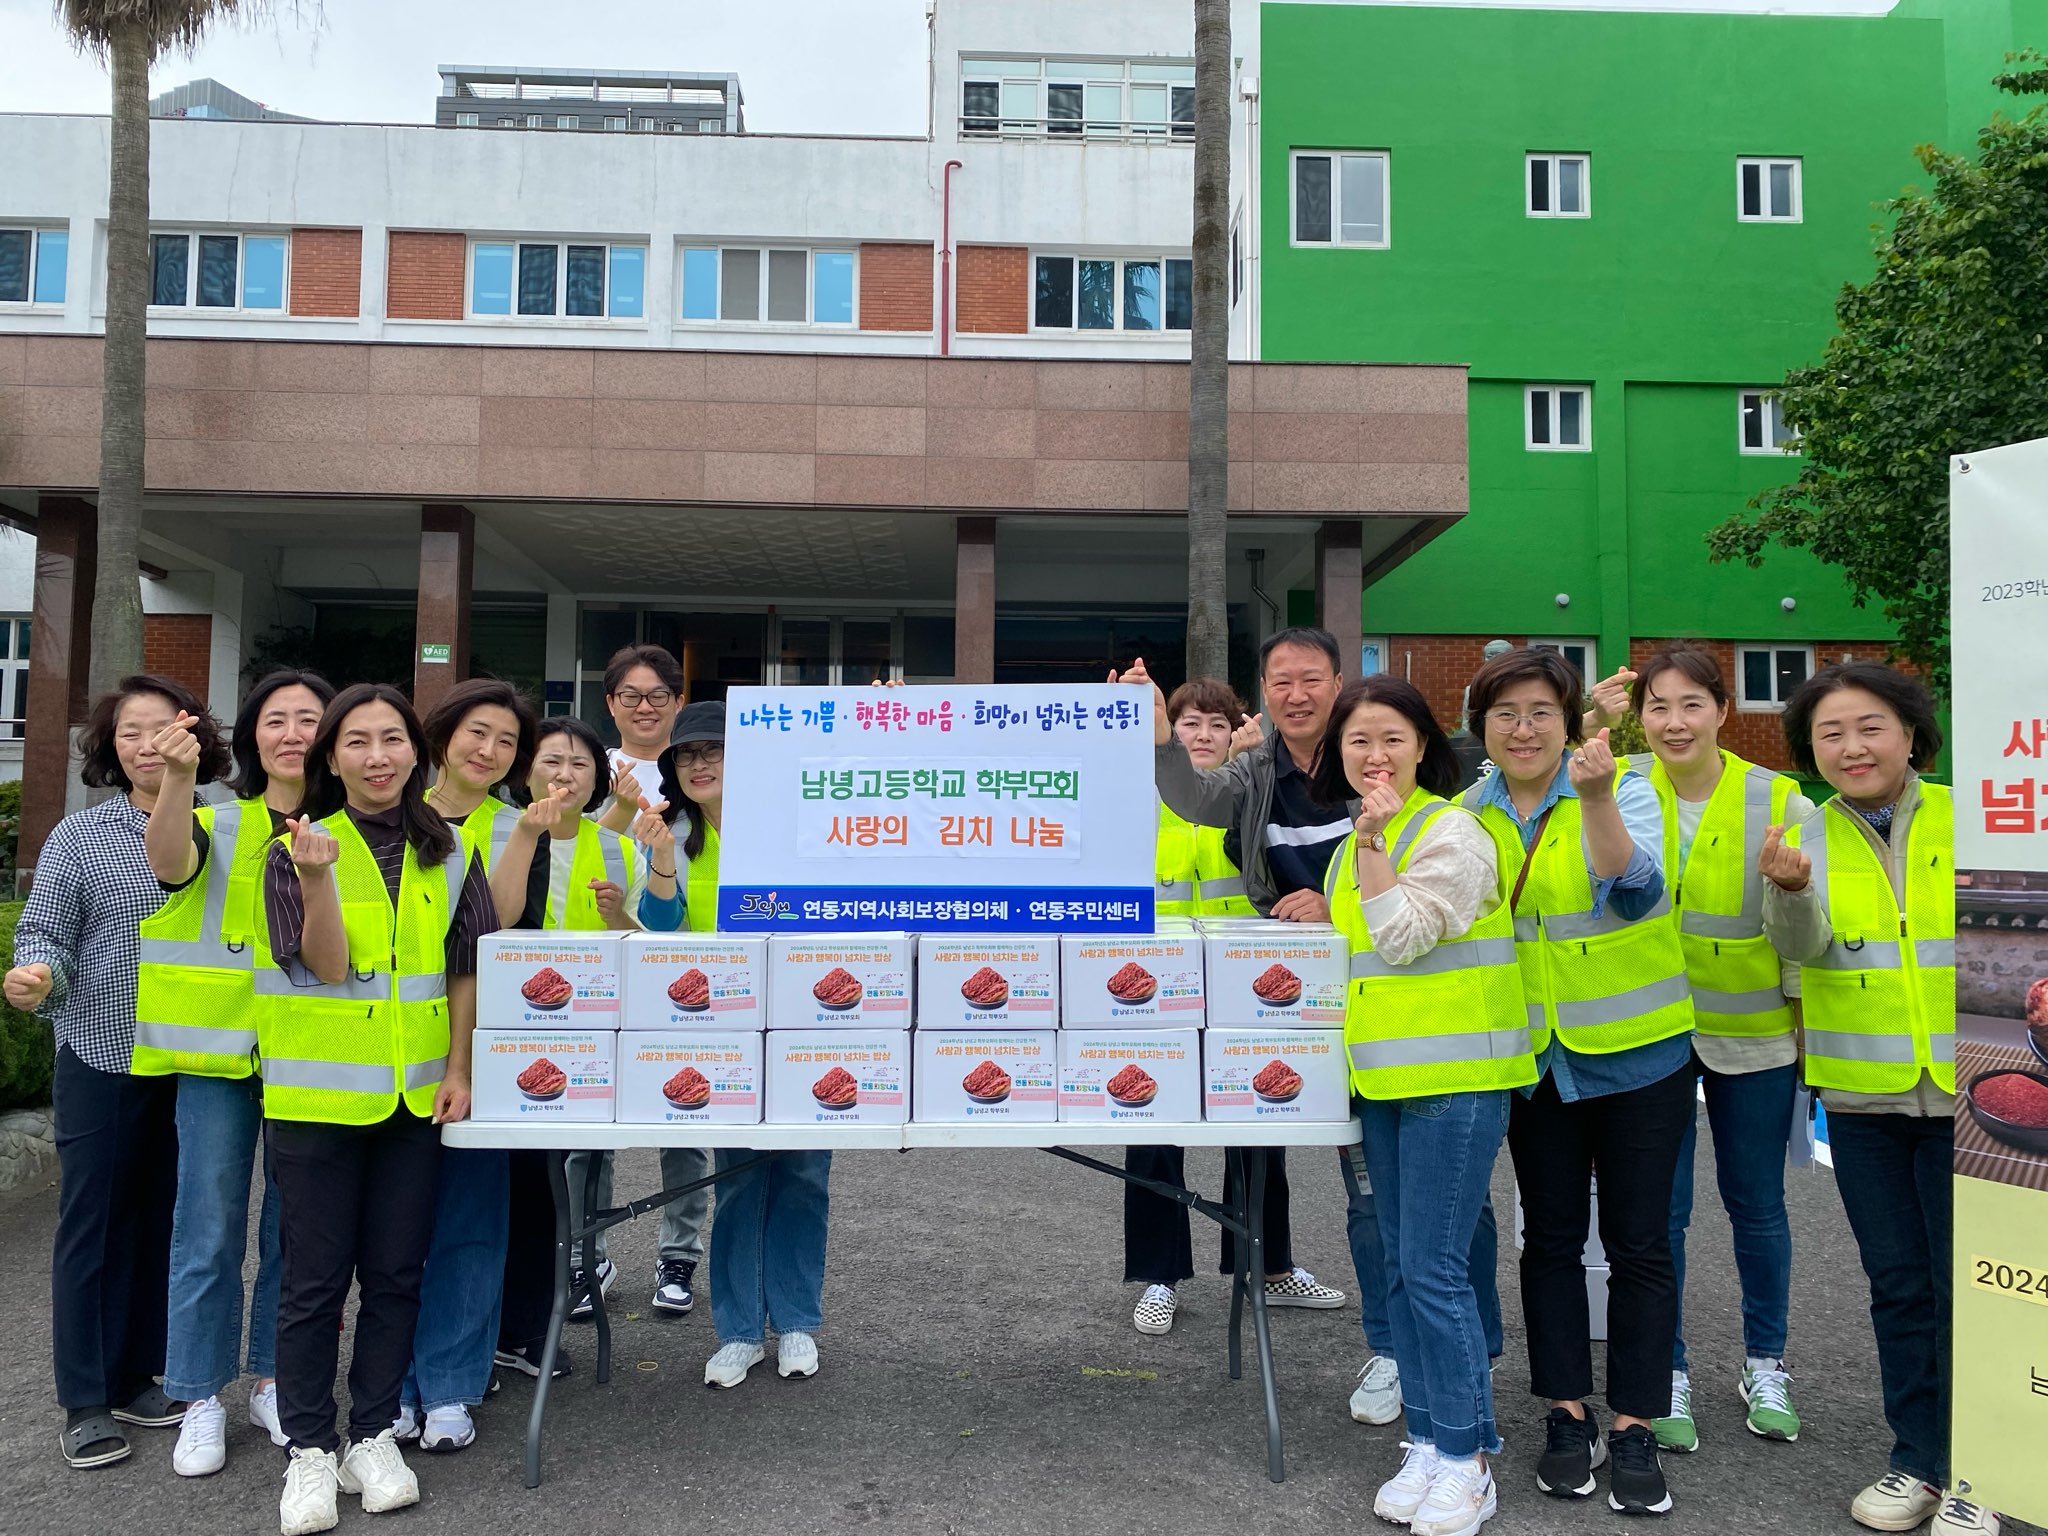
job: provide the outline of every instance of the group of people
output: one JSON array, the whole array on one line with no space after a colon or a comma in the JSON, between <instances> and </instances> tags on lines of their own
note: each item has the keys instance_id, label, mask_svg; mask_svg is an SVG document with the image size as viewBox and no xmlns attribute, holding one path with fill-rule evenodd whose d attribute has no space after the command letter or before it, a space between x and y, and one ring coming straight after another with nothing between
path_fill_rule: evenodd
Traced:
<instances>
[{"instance_id":1,"label":"group of people","mask_svg":"<svg viewBox=\"0 0 2048 1536\"><path fill-rule=\"evenodd\" d=\"M1930 700L1908 675L1867 663L1825 668L1792 698L1783 717L1792 761L1837 792L1817 810L1794 783L1720 748L1729 694L1712 654L1681 643L1590 690L1557 651L1490 646L1454 737L1399 677L1344 678L1333 637L1297 627L1262 648L1259 716L1213 679L1161 695L1140 661L1118 677L1156 695L1159 910L1334 924L1353 952L1345 1037L1363 1141L1340 1159L1368 1358L1349 1408L1362 1423L1405 1421L1404 1457L1373 1509L1421 1536L1473 1536L1497 1508L1492 1364L1504 1350L1490 1175L1505 1141L1519 1185L1531 1390L1548 1404L1538 1488L1587 1498L1604 1463L1615 1511L1669 1511L1658 1451L1698 1447L1680 1312L1697 1094L1703 1088L1741 1283L1745 1356L1737 1379L1752 1433L1797 1440L1786 1353L1791 1240L1783 1196L1786 1147L1802 1078L1828 1105L1839 1186L1867 1270L1893 1453L1851 1512L1871 1529L1996 1532L1998 1517L1948 1489L1948 1163L1953 1085L1952 839L1948 792L1918 778L1941 745ZM500 1369L538 1375L552 1294L553 1216L540 1154L442 1147L438 1126L467 1116L478 940L500 927L709 931L715 924L724 763L724 705L685 701L682 667L658 646L614 655L603 688L620 745L488 678L453 687L421 719L396 689L280 671L251 688L228 734L177 681L137 675L95 704L80 741L85 784L118 793L63 820L42 849L4 994L54 1024L61 1197L53 1263L53 1346L66 1461L89 1468L125 1459L133 1426L179 1426L173 1469L201 1477L225 1465L228 1390L250 1375L249 1418L287 1451L282 1536L333 1528L342 1492L376 1513L418 1500L401 1445L460 1450ZM831 1155L666 1148L654 1311L688 1314L708 1247L714 1387L741 1383L774 1339L782 1377L818 1371ZM1185 1208L1133 1184L1125 1193L1126 1278L1145 1286L1132 1318L1141 1333L1166 1334L1193 1263ZM1267 1303L1329 1308L1348 1299L1292 1261L1286 1164L1274 1155L1264 1199ZM1597 1418L1584 1265L1597 1182L1598 1229L1610 1264L1605 1435ZM333 1391L350 1287L359 1292L344 1436ZM584 1153L568 1182L610 1205L610 1153ZM1181 1184L1178 1149L1132 1147L1131 1171ZM1651 754L1617 760L1608 732L1633 708ZM572 1317L618 1279L601 1240ZM252 1177L261 1168L255 1287L244 1294Z\"/></svg>"}]
</instances>

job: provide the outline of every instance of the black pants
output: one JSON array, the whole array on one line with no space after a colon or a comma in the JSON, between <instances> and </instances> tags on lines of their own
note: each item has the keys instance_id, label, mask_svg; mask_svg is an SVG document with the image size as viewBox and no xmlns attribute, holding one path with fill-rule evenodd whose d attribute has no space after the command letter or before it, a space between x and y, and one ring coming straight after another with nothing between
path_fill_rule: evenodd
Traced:
<instances>
[{"instance_id":1,"label":"black pants","mask_svg":"<svg viewBox=\"0 0 2048 1536\"><path fill-rule=\"evenodd\" d=\"M510 1153L510 1216L503 1285L498 1347L502 1350L540 1349L553 1306L555 1223L554 1199L547 1169L548 1153L516 1149ZM572 1257L572 1263L580 1262L580 1253Z\"/></svg>"},{"instance_id":2,"label":"black pants","mask_svg":"<svg viewBox=\"0 0 2048 1536\"><path fill-rule=\"evenodd\" d=\"M52 1344L58 1401L68 1411L125 1406L164 1371L171 1225L176 1193L177 1142L175 1112L177 1078L102 1072L82 1062L67 1045L55 1055L54 1117L61 1185L52 1264Z\"/></svg>"},{"instance_id":3,"label":"black pants","mask_svg":"<svg viewBox=\"0 0 2048 1536\"><path fill-rule=\"evenodd\" d=\"M1677 1324L1677 1288L1669 1240L1669 1212L1678 1151L1695 1109L1694 1076L1689 1062L1686 1068L1635 1090L1565 1103L1547 1073L1531 1097L1513 1096L1508 1136L1523 1208L1524 1242L1520 1273L1534 1395L1553 1401L1583 1400L1594 1387L1583 1251L1589 1232L1591 1181L1597 1172L1600 1235L1611 1270L1608 1295L1607 1402L1614 1413L1650 1420L1668 1413L1673 1342Z\"/></svg>"},{"instance_id":4,"label":"black pants","mask_svg":"<svg viewBox=\"0 0 2048 1536\"><path fill-rule=\"evenodd\" d=\"M402 1107L376 1125L350 1126L280 1120L267 1121L271 1175L279 1190L282 1267L277 1349L280 1426L294 1446L337 1451L335 1389L344 1310L352 1280L361 1292L349 1375L349 1439L367 1439L390 1427L399 1409L402 1382L410 1364L424 1265L432 1234L441 1146L437 1128Z\"/></svg>"},{"instance_id":5,"label":"black pants","mask_svg":"<svg viewBox=\"0 0 2048 1536\"><path fill-rule=\"evenodd\" d=\"M1127 1183L1124 1187L1125 1280L1174 1286L1194 1275L1187 1207ZM1288 1188L1283 1148L1268 1152L1264 1212L1265 1270L1282 1274L1293 1267ZM1126 1152L1127 1172L1185 1188L1185 1149L1180 1147L1132 1146ZM1235 1268L1235 1237L1226 1229L1222 1234L1220 1270L1230 1274ZM1234 1163L1227 1160L1224 1201L1231 1204L1239 1197Z\"/></svg>"}]
</instances>

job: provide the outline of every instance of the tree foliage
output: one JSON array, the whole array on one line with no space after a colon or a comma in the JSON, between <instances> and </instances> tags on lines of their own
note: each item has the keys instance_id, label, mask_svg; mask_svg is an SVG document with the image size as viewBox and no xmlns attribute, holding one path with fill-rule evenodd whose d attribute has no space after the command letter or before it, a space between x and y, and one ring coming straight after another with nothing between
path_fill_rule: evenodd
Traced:
<instances>
[{"instance_id":1,"label":"tree foliage","mask_svg":"<svg viewBox=\"0 0 2048 1536\"><path fill-rule=\"evenodd\" d=\"M1837 302L1838 333L1829 340L1819 364L1790 373L1781 392L1784 414L1806 460L1795 482L1765 492L1707 536L1713 559L1760 565L1769 544L1805 549L1842 570L1859 607L1876 598L1898 631L1895 653L1925 671L1945 694L1949 661L1949 461L1951 456L2048 435L2048 105L2019 117L1998 114L1980 134L1975 158L1922 146L1917 158L1934 183L1928 192L1909 191L1885 205L1892 223L1876 250L1877 272L1866 284L1846 287ZM2008 57L2012 69L1996 82L2018 98L2048 96L2048 60L2032 50Z\"/></svg>"}]
</instances>

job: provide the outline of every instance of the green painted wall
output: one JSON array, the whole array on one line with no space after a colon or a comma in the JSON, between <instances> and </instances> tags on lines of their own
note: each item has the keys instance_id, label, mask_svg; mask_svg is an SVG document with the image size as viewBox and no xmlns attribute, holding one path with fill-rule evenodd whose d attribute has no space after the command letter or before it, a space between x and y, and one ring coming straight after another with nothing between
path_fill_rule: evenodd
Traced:
<instances>
[{"instance_id":1,"label":"green painted wall","mask_svg":"<svg viewBox=\"0 0 2048 1536\"><path fill-rule=\"evenodd\" d=\"M1943 148L1967 151L1975 145L1977 132L1997 112L2014 115L2020 99L1998 92L1990 83L1992 76L2005 68L2005 55L2027 46L2048 50L2048 0L1901 0L1892 14L1895 18L1935 18L1945 23L1945 74L1950 118L1941 142Z\"/></svg>"}]
</instances>

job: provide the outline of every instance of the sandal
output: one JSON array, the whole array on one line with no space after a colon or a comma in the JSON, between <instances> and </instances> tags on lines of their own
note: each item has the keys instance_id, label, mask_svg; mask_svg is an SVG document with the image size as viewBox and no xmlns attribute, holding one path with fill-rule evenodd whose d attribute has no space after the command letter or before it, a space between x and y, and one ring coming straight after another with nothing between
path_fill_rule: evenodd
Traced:
<instances>
[{"instance_id":1,"label":"sandal","mask_svg":"<svg viewBox=\"0 0 2048 1536\"><path fill-rule=\"evenodd\" d=\"M79 1469L92 1469L125 1460L131 1453L131 1448L120 1426L111 1414L99 1411L66 1428L60 1442L67 1465Z\"/></svg>"},{"instance_id":2,"label":"sandal","mask_svg":"<svg viewBox=\"0 0 2048 1536\"><path fill-rule=\"evenodd\" d=\"M161 1385L152 1383L127 1404L112 1410L112 1417L121 1422L142 1427L169 1427L181 1424L189 1404L170 1397Z\"/></svg>"}]
</instances>

